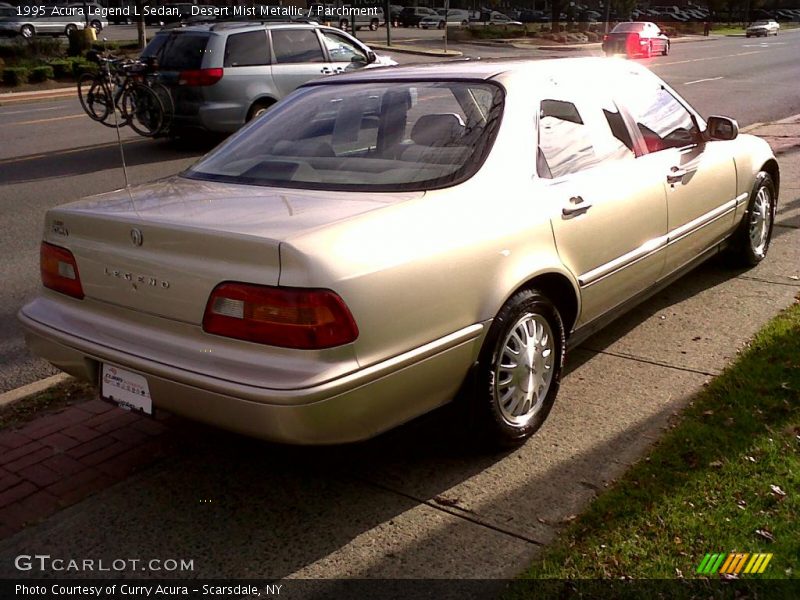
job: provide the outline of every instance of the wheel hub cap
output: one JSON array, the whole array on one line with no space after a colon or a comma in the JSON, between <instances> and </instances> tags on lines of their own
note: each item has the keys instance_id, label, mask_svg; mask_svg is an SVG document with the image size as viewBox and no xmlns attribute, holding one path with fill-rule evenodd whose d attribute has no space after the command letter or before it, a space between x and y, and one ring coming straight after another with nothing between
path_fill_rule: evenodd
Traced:
<instances>
[{"instance_id":1,"label":"wheel hub cap","mask_svg":"<svg viewBox=\"0 0 800 600\"><path fill-rule=\"evenodd\" d=\"M754 253L758 256L762 256L765 254L772 216L771 204L772 200L769 190L765 187L761 187L757 193L755 201L752 208L749 231L751 246Z\"/></svg>"},{"instance_id":2,"label":"wheel hub cap","mask_svg":"<svg viewBox=\"0 0 800 600\"><path fill-rule=\"evenodd\" d=\"M543 316L535 314L526 314L519 319L509 331L500 350L500 356L495 372L495 394L502 417L509 423L517 426L526 425L540 409L549 390L552 379L555 350L552 331L548 322Z\"/></svg>"}]
</instances>

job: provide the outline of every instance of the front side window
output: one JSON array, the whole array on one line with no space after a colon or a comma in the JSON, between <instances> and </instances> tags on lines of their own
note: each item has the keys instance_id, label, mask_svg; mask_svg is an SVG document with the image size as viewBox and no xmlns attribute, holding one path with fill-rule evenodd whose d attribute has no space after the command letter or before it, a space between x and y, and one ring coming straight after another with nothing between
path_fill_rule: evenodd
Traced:
<instances>
[{"instance_id":1,"label":"front side window","mask_svg":"<svg viewBox=\"0 0 800 600\"><path fill-rule=\"evenodd\" d=\"M327 49L331 62L352 62L354 58L355 60L367 63L367 58L363 51L352 42L344 37L332 32L324 31L322 33L323 41Z\"/></svg>"},{"instance_id":2,"label":"front side window","mask_svg":"<svg viewBox=\"0 0 800 600\"><path fill-rule=\"evenodd\" d=\"M650 153L670 148L679 148L695 143L700 133L691 114L658 80L647 74L630 73L626 76L631 79L630 84L622 88L629 91L620 98L633 117Z\"/></svg>"},{"instance_id":3,"label":"front side window","mask_svg":"<svg viewBox=\"0 0 800 600\"><path fill-rule=\"evenodd\" d=\"M267 44L266 32L263 30L230 35L226 41L224 63L224 67L251 66L264 65L269 64L269 60Z\"/></svg>"},{"instance_id":4,"label":"front side window","mask_svg":"<svg viewBox=\"0 0 800 600\"><path fill-rule=\"evenodd\" d=\"M279 29L272 31L272 41L277 64L325 62L324 56L316 32L310 29Z\"/></svg>"},{"instance_id":5,"label":"front side window","mask_svg":"<svg viewBox=\"0 0 800 600\"><path fill-rule=\"evenodd\" d=\"M492 145L502 114L504 96L500 87L484 82L383 82L377 83L322 85L302 88L293 94L291 102L282 102L263 117L246 128L184 174L190 178L292 188L367 191L425 190L453 185L472 176L482 164Z\"/></svg>"}]
</instances>

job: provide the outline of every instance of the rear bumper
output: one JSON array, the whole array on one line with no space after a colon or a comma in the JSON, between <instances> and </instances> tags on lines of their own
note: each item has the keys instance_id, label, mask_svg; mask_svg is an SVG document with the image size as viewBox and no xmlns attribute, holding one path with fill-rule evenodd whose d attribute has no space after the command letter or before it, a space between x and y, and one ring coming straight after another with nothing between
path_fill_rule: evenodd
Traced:
<instances>
[{"instance_id":1,"label":"rear bumper","mask_svg":"<svg viewBox=\"0 0 800 600\"><path fill-rule=\"evenodd\" d=\"M475 324L396 357L321 384L299 389L273 389L220 380L211 373L199 373L149 360L146 347L139 353L119 350L57 329L31 317L24 306L18 314L30 350L67 373L92 382L97 382L100 364L106 362L140 373L146 377L155 407L232 431L276 442L309 445L346 443L370 438L450 401L455 395L477 357L486 329L485 324Z\"/></svg>"}]
</instances>

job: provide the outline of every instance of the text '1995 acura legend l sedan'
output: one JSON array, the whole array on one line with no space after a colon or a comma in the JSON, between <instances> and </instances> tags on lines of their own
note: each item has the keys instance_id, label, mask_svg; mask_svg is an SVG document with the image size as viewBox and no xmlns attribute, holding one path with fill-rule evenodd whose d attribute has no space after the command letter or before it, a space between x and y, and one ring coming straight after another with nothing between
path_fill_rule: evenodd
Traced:
<instances>
[{"instance_id":1,"label":"text '1995 acura legend l sedan'","mask_svg":"<svg viewBox=\"0 0 800 600\"><path fill-rule=\"evenodd\" d=\"M702 118L668 86L642 66L617 59L589 58L530 62L463 62L373 70L318 80L299 89L182 174L163 181L88 198L47 212L41 253L42 293L19 312L31 350L68 373L97 382L103 397L146 412L164 409L246 434L288 443L340 443L368 438L460 397L484 436L502 445L523 441L543 424L558 392L566 348L686 270L724 248L742 265L761 262L769 246L779 184L778 166L767 142L738 132L736 121L723 117Z\"/></svg>"}]
</instances>

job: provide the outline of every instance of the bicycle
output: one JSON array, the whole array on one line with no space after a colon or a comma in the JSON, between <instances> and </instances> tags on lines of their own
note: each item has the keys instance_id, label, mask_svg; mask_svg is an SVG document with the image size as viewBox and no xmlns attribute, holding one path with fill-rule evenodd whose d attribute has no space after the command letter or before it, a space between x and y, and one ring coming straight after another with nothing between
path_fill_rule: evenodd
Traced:
<instances>
[{"instance_id":1,"label":"bicycle","mask_svg":"<svg viewBox=\"0 0 800 600\"><path fill-rule=\"evenodd\" d=\"M79 99L84 110L90 118L108 127L116 128L128 125L137 133L146 137L153 137L166 130L171 122L173 110L172 98L167 88L155 80L155 67L153 63L94 54L89 57L102 66L97 73L85 73L80 76L77 84Z\"/></svg>"}]
</instances>

